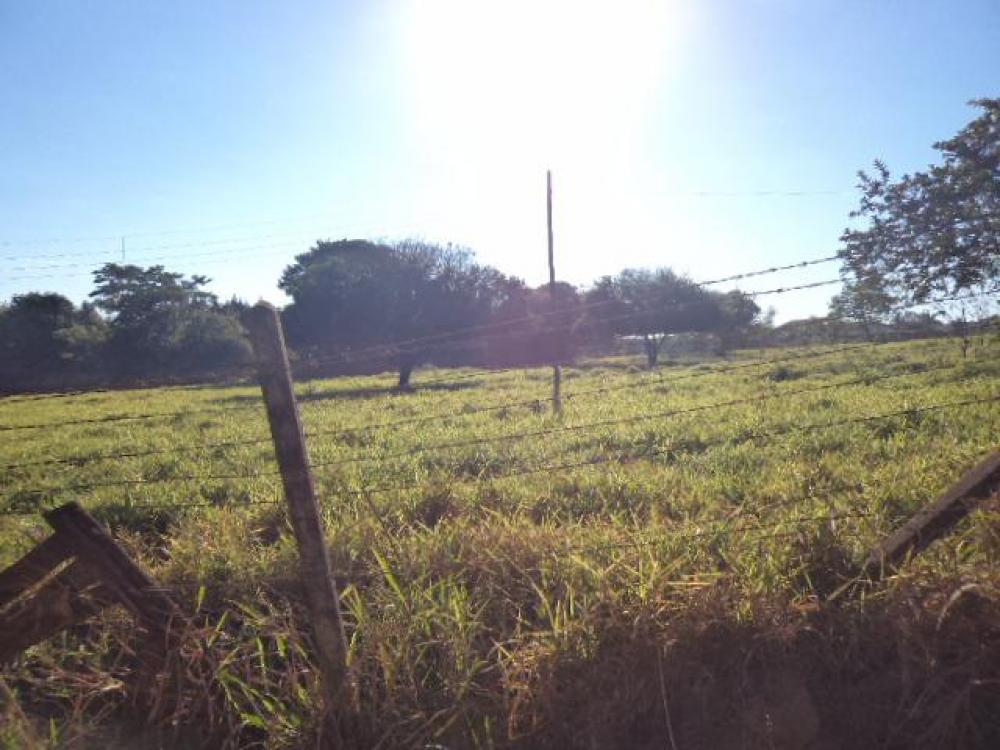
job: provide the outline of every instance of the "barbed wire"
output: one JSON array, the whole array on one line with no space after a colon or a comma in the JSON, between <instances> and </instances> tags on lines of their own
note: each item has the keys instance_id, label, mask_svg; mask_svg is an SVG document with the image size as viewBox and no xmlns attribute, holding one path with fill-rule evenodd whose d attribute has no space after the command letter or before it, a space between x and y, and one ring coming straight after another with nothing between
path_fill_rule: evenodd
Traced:
<instances>
[{"instance_id":1,"label":"barbed wire","mask_svg":"<svg viewBox=\"0 0 1000 750\"><path fill-rule=\"evenodd\" d=\"M762 439L767 439L797 432L807 432L875 421L951 408L961 408L1000 401L1000 394L987 397L913 407L892 412L820 423L792 425L764 431L749 431L737 437L723 439L716 443L700 441L694 446L700 451ZM499 479L542 473L557 472L612 463L628 463L650 457L668 454L692 447L689 443L679 442L670 446L622 456L600 456L568 463L554 464L466 479L449 479L449 485L485 483ZM384 485L355 489L339 490L345 494L359 495L364 494L378 494L419 489L426 486L433 486L433 482L416 482L405 484Z\"/></svg>"},{"instance_id":2,"label":"barbed wire","mask_svg":"<svg viewBox=\"0 0 1000 750\"><path fill-rule=\"evenodd\" d=\"M269 442L272 438L268 436L203 443L192 446L177 446L169 448L57 457L0 465L4 469L16 469L34 466L64 464L82 465L101 460L110 460L158 455L198 452L210 449L254 445ZM710 376L743 369L814 358L865 349L883 345L882 343L868 343L844 347L828 351L812 352L692 372L677 377L649 379L638 383L628 383L602 387L564 395L564 401L649 385L664 385L693 378ZM535 406L552 400L551 396L523 400L467 409L457 413L452 411L390 421L328 430L308 431L306 437L342 436L381 429L430 423L436 421L461 419L480 414L503 410ZM204 412L170 412L170 416ZM476 373L472 377L482 377L482 373ZM510 371L522 371L522 367Z\"/></svg>"},{"instance_id":3,"label":"barbed wire","mask_svg":"<svg viewBox=\"0 0 1000 750\"><path fill-rule=\"evenodd\" d=\"M749 404L754 404L772 400L874 383L904 377L955 368L953 364L948 363L913 372L892 373L869 376L833 383L827 383L795 389L778 391L688 407L626 417L588 422L539 430L504 434L443 443L431 443L415 446L401 451L373 456L352 457L312 463L311 468L317 469L350 464L375 462L425 453L479 445L489 445L516 440L549 436L662 419Z\"/></svg>"},{"instance_id":4,"label":"barbed wire","mask_svg":"<svg viewBox=\"0 0 1000 750\"><path fill-rule=\"evenodd\" d=\"M780 364L809 360L884 347L898 342L866 342L829 349L799 352L785 356L739 363L690 372L667 378L659 377L598 387L565 394L562 399L567 402L589 397L650 386L664 387L677 382ZM376 430L432 423L438 421L455 421L482 414L524 408L535 408L553 400L553 396L540 396L534 398L490 404L484 406L388 421L332 429L307 431L306 436L310 438L343 436ZM14 462L0 465L1 469L12 470L36 466L65 464L84 465L98 461L199 452L213 449L257 445L270 442L270 436L254 437L201 443L190 446L175 446L170 448L118 451L109 453L54 457L23 462ZM213 412L216 408L202 412L182 412L187 414ZM469 377L482 377L484 373L473 373Z\"/></svg>"},{"instance_id":5,"label":"barbed wire","mask_svg":"<svg viewBox=\"0 0 1000 750\"><path fill-rule=\"evenodd\" d=\"M440 338L461 336L465 337L471 332L478 334L488 333L493 329L502 329L518 323L529 323L541 318L554 317L582 312L597 308L622 304L617 300L607 300L582 304L570 309L545 311L530 315L474 326L434 335L379 344L329 357L323 357L302 361L312 366L327 364L355 364L400 353L400 348L416 343L425 344ZM978 293L937 298L919 302L903 303L888 307L882 312L889 314L903 310L950 302L958 302L1000 294L1000 290L991 290ZM840 278L798 285L743 293L750 297L774 295L842 283ZM656 313L677 311L704 304L699 302L669 304L658 309ZM556 326L528 331L525 335L535 335L566 331L567 323ZM601 318L600 321L605 322L645 317L632 311L620 315ZM742 277L758 275L769 271L756 271L738 275ZM718 279L705 282L695 282L700 285L719 283L727 279ZM363 356L374 349L379 352L372 356ZM433 344L434 351L440 351L440 345ZM470 342L475 346L480 342ZM505 334L511 336L519 334Z\"/></svg>"},{"instance_id":6,"label":"barbed wire","mask_svg":"<svg viewBox=\"0 0 1000 750\"><path fill-rule=\"evenodd\" d=\"M13 394L0 396L0 404L15 404L30 401L59 398L69 398L86 395L108 393L119 393L140 389L144 386L124 386L117 388L100 388L36 394ZM966 301L996 296L1000 290L988 290L982 292L934 298L919 302L902 303L888 307L882 313L889 314L932 305ZM534 365L522 365L498 368L484 368L479 372L456 376L452 376L421 382L423 386L450 382L492 374L499 374L548 367L547 363ZM254 376L255 369L252 364L206 374L207 378L238 380ZM324 359L307 358L292 361L293 369L312 369L324 363ZM179 385L166 384L154 387L161 388L200 388L205 386L205 381L200 381ZM528 335L565 331L563 325L549 328L533 329ZM811 322L815 325L839 325L851 321L823 319ZM991 327L997 324L986 322L971 324L973 328L980 326ZM740 276L756 275L765 271L744 273ZM706 284L715 283L727 279L721 279L701 283ZM627 314L604 320L631 317ZM781 270L788 267L777 267Z\"/></svg>"},{"instance_id":7,"label":"barbed wire","mask_svg":"<svg viewBox=\"0 0 1000 750\"><path fill-rule=\"evenodd\" d=\"M303 364L314 366L336 362L353 363L366 360L356 356L370 350L379 350L378 358L384 356L385 350L394 351L403 345L440 339L444 337L465 336L472 332L480 332L487 329L506 328L516 323L533 321L547 316L573 314L582 309L617 304L619 301L604 301L578 307L571 310L543 311L539 313L465 328L453 331L421 337L375 345L333 357L308 360ZM786 266L779 266L747 272L724 278L698 282L700 286L710 285L736 279L769 274L798 267L835 260L837 256L804 261ZM750 294L763 295L782 293L825 284L840 283L838 279L793 287L761 291ZM682 303L666 307L661 310L682 309L698 303ZM244 377L250 368L240 367L232 371ZM44 397L65 397L69 394L44 394ZM103 393L113 389L98 389ZM38 397L20 397L24 400ZM630 317L634 313L630 313L623 317ZM536 334L545 332L535 330ZM0 425L0 432L5 428Z\"/></svg>"},{"instance_id":8,"label":"barbed wire","mask_svg":"<svg viewBox=\"0 0 1000 750\"><path fill-rule=\"evenodd\" d=\"M623 305L620 300L604 300L576 305L571 308L541 311L536 313L462 328L430 335L377 344L331 356L312 359L309 363L314 366L340 364L346 365L363 363L381 359L387 356L405 353L416 353L418 347L440 350L442 342L446 342L450 339L465 339L474 336L488 336L495 331L503 331L513 325L536 322L540 319L567 317L597 309ZM840 278L749 292L743 292L744 296L753 298L799 291L842 283ZM704 306L704 302L696 301L665 305L656 309L657 314ZM642 319L646 315L627 312L604 320L612 320L633 318ZM748 272L749 275L761 275L764 271ZM526 332L531 335L545 332L537 330ZM565 328L555 327L550 331L559 331ZM704 282L692 282L698 287ZM721 283L720 279L707 283Z\"/></svg>"},{"instance_id":9,"label":"barbed wire","mask_svg":"<svg viewBox=\"0 0 1000 750\"><path fill-rule=\"evenodd\" d=\"M21 425L0 424L0 432L39 429L52 429L67 426L108 422L180 417L186 415L182 412L162 412L136 415L110 415L102 417L84 418L56 422ZM834 283L840 283L839 279L753 293L758 295L782 293ZM394 350L404 343L412 343L421 340L425 341L442 337L451 337L459 332L454 332L419 338L393 344L378 345L378 348L392 347ZM329 364L334 362L355 363L366 360L351 356L346 359L342 357L332 359L313 360L312 365ZM510 320L504 322L463 329L463 336L475 329L481 330L487 327L508 326L515 321ZM528 316L524 320L533 320L535 316ZM691 306L682 303L676 308ZM187 414L195 414L196 410L189 410ZM554 311L564 315L566 311ZM542 312L539 317L547 314ZM380 359L384 354L377 355Z\"/></svg>"},{"instance_id":10,"label":"barbed wire","mask_svg":"<svg viewBox=\"0 0 1000 750\"><path fill-rule=\"evenodd\" d=\"M699 442L697 446L699 450L779 436L796 432L805 432L879 420L948 408L957 408L1000 401L1000 393L992 396L909 408L884 414L878 414L819 423L794 424L763 431L748 431L734 438L725 438L715 442ZM21 497L63 492L79 492L112 487L170 483L228 480L252 480L280 476L280 471L274 470L269 472L185 475L117 480L51 487L18 490L17 495ZM463 479L451 479L448 485L489 482L494 480L546 472L555 472L616 462L624 463L674 452L689 446L690 442L682 441L666 447L654 448L637 453L617 456L600 456L562 464L549 464L537 467ZM434 486L432 482L423 481L413 483L378 485L355 489L340 489L340 493L357 496L414 490L427 486ZM590 423L587 427L602 426L606 423ZM659 415L642 415L646 418L657 418ZM791 395L783 393L771 397Z\"/></svg>"},{"instance_id":11,"label":"barbed wire","mask_svg":"<svg viewBox=\"0 0 1000 750\"><path fill-rule=\"evenodd\" d=\"M166 418L181 418L189 416L218 413L248 408L259 408L259 402L255 400L251 403L205 409L191 409L178 411L120 415L107 415L99 417L83 418L53 422L21 425L0 424L0 432L42 429L56 429L62 427L125 421L148 420ZM996 292L991 292L978 295L968 295L941 301L952 301L996 294ZM465 377L477 377L476 373L452 378L451 382L455 382ZM793 288L785 288L776 290L770 290L766 293L777 293L791 290ZM930 303L925 302L907 306L922 306ZM809 287L814 285L803 285L795 288ZM830 282L816 282L821 285Z\"/></svg>"},{"instance_id":12,"label":"barbed wire","mask_svg":"<svg viewBox=\"0 0 1000 750\"><path fill-rule=\"evenodd\" d=\"M192 409L163 412L156 412L136 414L118 414L99 417L81 418L44 423L38 423L18 425L0 424L0 432L6 432L45 429L54 429L66 427L95 424L112 423L126 421L139 421L174 418L210 414L221 414L253 408L260 409L263 403L256 401L251 403L235 404L224 407L217 407L202 409Z\"/></svg>"},{"instance_id":13,"label":"barbed wire","mask_svg":"<svg viewBox=\"0 0 1000 750\"><path fill-rule=\"evenodd\" d=\"M837 261L841 259L838 254L832 255L785 265L772 267L755 271L746 272L716 279L698 282L700 286L706 286L733 281L735 281L783 271L797 269Z\"/></svg>"},{"instance_id":14,"label":"barbed wire","mask_svg":"<svg viewBox=\"0 0 1000 750\"><path fill-rule=\"evenodd\" d=\"M669 378L660 377L599 387L565 394L562 398L566 402L598 395L648 386L664 386L677 382L777 364L815 359L838 354L854 352L885 346L894 342L868 342L825 350L801 352L785 356L694 371ZM35 466L64 464L83 465L98 461L197 452L213 449L263 444L272 440L269 436L246 438L202 443L191 446L176 446L169 448L120 451L102 454L89 454L48 458L32 461L3 464L0 468L11 470ZM342 436L382 429L431 423L437 421L454 421L486 413L536 406L553 401L552 395L476 407L458 412L450 411L376 423L324 430L306 431L308 438ZM469 377L482 377L483 373L474 373ZM523 371L522 367L512 371Z\"/></svg>"},{"instance_id":15,"label":"barbed wire","mask_svg":"<svg viewBox=\"0 0 1000 750\"><path fill-rule=\"evenodd\" d=\"M731 515L698 521L701 528L685 532L674 532L656 539L629 540L604 543L596 545L569 545L553 552L584 553L650 546L667 542L684 541L712 536L721 532L741 532L747 530L747 526L739 526L734 524L745 517ZM795 526L851 519L878 518L885 514L872 510L858 510L832 511L827 513L805 516L779 518L769 523L754 524L749 530L768 531L789 525ZM839 495L843 491L832 491L818 495L796 496L771 505L768 510L774 507L787 507L800 504L806 501L829 500ZM931 507L922 507L905 513L907 521L939 513L938 509ZM742 538L776 538L802 535L800 530L783 533L747 535L743 533Z\"/></svg>"}]
</instances>

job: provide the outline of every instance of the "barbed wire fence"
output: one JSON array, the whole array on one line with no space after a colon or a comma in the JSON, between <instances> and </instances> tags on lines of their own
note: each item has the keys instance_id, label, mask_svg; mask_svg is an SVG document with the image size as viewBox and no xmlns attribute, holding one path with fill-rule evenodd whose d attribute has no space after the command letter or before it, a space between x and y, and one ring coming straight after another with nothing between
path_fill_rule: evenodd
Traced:
<instances>
[{"instance_id":1,"label":"barbed wire fence","mask_svg":"<svg viewBox=\"0 0 1000 750\"><path fill-rule=\"evenodd\" d=\"M353 511L343 504L325 509L339 514L339 534L373 523L387 546L396 543L390 518L402 495L436 489L437 478L397 479L375 482L345 477L341 470L347 466L385 467L418 456L436 463L450 490L464 486L476 490L526 476L557 476L642 462L675 461L743 445L779 445L784 438L862 425L902 422L902 430L916 430L920 414L951 414L1000 404L1000 392L995 387L971 388L962 397L911 404L902 409L872 411L838 419L774 423L708 439L696 436L662 439L644 447L619 449L579 458L558 442L562 436L602 432L647 423L661 424L695 415L723 423L732 409L894 383L910 377L961 371L962 363L923 358L916 367L857 373L831 381L795 386L773 383L753 395L718 399L686 406L566 423L564 414L546 420L544 404L578 403L628 391L646 395L684 381L727 376L794 363L850 360L855 354L885 351L890 342L869 342L810 349L664 376L630 376L619 382L526 399L487 403L369 423L305 430L276 310L258 304L250 324L262 396L220 406L81 416L60 420L1 423L0 432L15 437L96 427L122 429L151 423L234 416L237 420L265 410L271 433L158 448L134 446L126 449L30 458L0 465L1 482L15 484L13 491L0 486L0 518L33 518L66 495L79 496L119 489L130 493L128 503L102 501L95 507L103 513L143 513L265 506L282 508L292 525L299 553L301 584L306 596L326 701L333 708L352 704L345 634L330 564L321 505L314 485L317 474L329 477L328 492L335 497L359 499ZM881 513L868 507L837 507L842 491L804 495L792 494L747 514L738 509L697 519L696 528L666 526L634 529L628 538L589 543L556 544L546 555L591 555L726 536L747 540L774 540L801 534L804 529L849 519L878 518ZM154 456L202 454L274 443L276 463L205 472L176 472L24 486L24 475L45 467L63 467L68 474L87 466ZM433 424L459 424L476 416L525 408L539 415L540 426L455 440L435 440L377 452L368 447L348 455L310 462L308 444L337 443L354 436ZM517 336L509 330L524 322L536 323L533 333L551 334L565 331L566 310L547 310L537 314L370 346L313 361L314 365L340 365L382 361L387 355L433 348L435 352L460 351L479 346L483 337ZM256 486L239 498L135 501L130 491L156 485L178 485L183 494L215 482L257 483L262 480L283 486L264 496ZM505 445L548 446L540 455L467 476L453 456L464 448L489 449ZM918 535L940 534L968 510L953 498L949 507L928 507L911 514L908 523ZM530 371L535 368L511 367L457 374L422 383L425 388L453 388L468 381ZM835 255L697 282L703 287L833 262ZM959 502L1000 486L1000 461L995 456L963 490ZM752 299L841 283L837 278L744 293ZM970 294L899 306L899 310L983 296ZM7 401L14 404L83 394L37 394ZM246 367L218 374L219 381L252 376ZM573 313L590 312L608 306L607 302L578 305ZM905 539L890 551L893 556L922 542ZM857 574L875 575L870 560ZM791 515L780 512L800 506L807 510ZM632 313L622 313L603 320L627 319ZM808 510L817 504L827 507L821 514ZM669 305L680 312L688 305Z\"/></svg>"},{"instance_id":2,"label":"barbed wire fence","mask_svg":"<svg viewBox=\"0 0 1000 750\"><path fill-rule=\"evenodd\" d=\"M677 377L650 377L567 393L564 400L573 401L652 386L663 387L679 381L875 349L885 342L864 343L800 352L754 361L736 363L685 373ZM495 323L466 327L444 333L376 345L325 360L326 363L371 361L410 347L433 345L438 352L443 347L463 348L477 345L481 337L522 321L564 315L558 310ZM83 426L207 417L238 412L260 411L260 400L249 398L246 402L206 408L105 415L47 422L0 425L0 432L47 431ZM354 426L306 431L308 438L341 438L353 434L428 424L438 421L457 422L480 414L524 408L537 410L541 405L552 402L553 396L539 397L468 407L457 413L448 411ZM140 449L50 457L0 465L0 469L11 472L31 467L51 465L83 466L91 463L160 455L194 453L215 449L267 444L269 437L257 436L158 449ZM395 455L400 456L446 450L466 446L543 437L561 432L594 429L728 407L762 400L756 397L697 406L689 409L526 432L497 437L419 446ZM263 473L234 472L199 475L178 475L64 485L63 490L79 492L108 487L164 483L259 478ZM833 255L701 281L701 287L835 261L839 258ZM510 367L454 375L422 382L423 387L450 385L505 373L525 373L532 368ZM752 297L780 294L839 282L838 278L801 285L793 285L746 293ZM915 304L894 306L896 311L987 296L995 293L944 297ZM395 456L347 458L313 465L317 468L351 463L381 461ZM15 402L47 398L66 398L82 394L76 392L15 397ZM859 384L871 378L822 385L820 389L835 389ZM59 488L51 487L21 491L21 495L40 497ZM225 373L224 377L248 376L247 368ZM563 330L561 324L541 329L544 334ZM98 389L89 393L107 393L110 389ZM687 306L680 304L669 307L680 310ZM600 307L607 303L597 303L589 307Z\"/></svg>"},{"instance_id":3,"label":"barbed wire fence","mask_svg":"<svg viewBox=\"0 0 1000 750\"><path fill-rule=\"evenodd\" d=\"M813 392L842 389L910 375L905 372L871 376L660 412L459 441L424 444L392 453L357 456L313 463L312 469L327 469L354 463L375 463L421 454L434 454L472 446L481 446L519 441L706 412ZM653 386L662 387L681 381L865 351L885 346L885 342L869 342L805 351L753 361L724 365L685 373L674 377L648 377L567 393L563 398L570 402ZM159 455L200 453L209 450L268 444L272 439L266 435L156 449L141 449L49 457L0 465L10 478L20 470L33 467L62 465L76 467L93 463ZM171 483L192 483L225 480L247 480L279 476L279 471L240 471L141 477L18 489L16 506L24 506L27 499L38 500L63 492L89 492L97 489ZM83 426L181 419L260 410L261 401L249 398L246 402L219 407L83 417L60 421L18 424L0 424L0 432L51 431ZM536 410L553 399L550 395L526 399L468 407L457 413L449 411L359 425L305 432L310 439L335 439L359 433L444 422L457 422L480 414L524 408ZM477 344L480 337L520 321L516 320L466 327L445 333L375 345L327 360L331 362L359 361L383 357L386 352L431 344L459 348ZM774 274L782 271L836 261L838 256L828 256L697 282L703 286ZM525 373L532 368L510 367L455 375L425 382L423 386L450 385L505 373ZM838 278L801 285L793 285L747 293L751 296L765 296L838 283ZM416 489L419 483L350 489L351 494L369 494ZM568 464L548 464L522 472L512 472L512 476L596 465L593 461ZM945 297L913 305L897 305L895 311L982 297L988 294ZM212 507L212 502L158 503L157 508ZM81 392L16 397L15 402L47 398L70 398ZM34 511L7 507L0 508L0 515L29 515ZM529 318L560 316L563 311L547 311ZM932 408L960 408L969 404L964 402L956 404L939 404ZM225 377L247 376L248 370L241 368L238 373L228 372ZM542 331L547 332L563 330L558 324ZM893 415L870 415L871 419L883 419ZM110 389L99 389L86 393L108 393ZM636 460L637 456L622 457L615 460ZM262 502L272 504L278 501L271 499ZM942 364L930 369L945 369Z\"/></svg>"}]
</instances>

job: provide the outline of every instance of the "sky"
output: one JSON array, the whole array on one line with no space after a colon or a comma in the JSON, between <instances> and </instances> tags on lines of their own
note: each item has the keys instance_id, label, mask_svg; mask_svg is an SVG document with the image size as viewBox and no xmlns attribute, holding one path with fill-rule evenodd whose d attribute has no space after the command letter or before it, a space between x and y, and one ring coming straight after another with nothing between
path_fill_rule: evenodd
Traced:
<instances>
[{"instance_id":1,"label":"sky","mask_svg":"<svg viewBox=\"0 0 1000 750\"><path fill-rule=\"evenodd\" d=\"M469 246L480 260L535 284L546 281L545 170L552 171L557 278L582 285L626 267L671 267L698 280L831 255L857 201L856 172L881 157L896 174L923 168L936 159L932 144L950 136L976 115L968 100L1000 94L1000 3L995 0L519 0L216 1L0 0L0 300L28 291L54 290L83 301L91 287L91 271L103 262L159 263L176 272L206 274L218 295L284 302L276 283L284 267L319 238L421 239ZM781 320L824 313L834 286L766 297ZM837 278L836 263L745 281L749 291Z\"/></svg>"}]
</instances>

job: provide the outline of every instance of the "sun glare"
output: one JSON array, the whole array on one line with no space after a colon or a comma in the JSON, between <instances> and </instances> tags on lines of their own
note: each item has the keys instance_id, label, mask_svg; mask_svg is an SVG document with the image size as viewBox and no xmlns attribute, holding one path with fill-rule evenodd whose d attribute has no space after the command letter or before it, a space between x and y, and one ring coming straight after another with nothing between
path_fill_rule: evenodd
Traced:
<instances>
[{"instance_id":1,"label":"sun glare","mask_svg":"<svg viewBox=\"0 0 1000 750\"><path fill-rule=\"evenodd\" d=\"M415 0L408 8L402 26L406 85L422 141L427 146L463 163L479 162L481 166L566 167L584 162L590 167L613 167L630 147L665 64L664 58L677 36L675 5L649 0L619 0L615 2L593 2L512 0L504 3L473 2L469 0Z\"/></svg>"},{"instance_id":2,"label":"sun glare","mask_svg":"<svg viewBox=\"0 0 1000 750\"><path fill-rule=\"evenodd\" d=\"M562 249L573 247L579 259L575 267L581 275L597 271L598 249L622 238L622 230L647 238L658 234L662 216L649 217L631 191L646 145L652 110L668 75L677 67L680 47L692 25L691 6L684 0L619 0L615 2L574 2L570 0L512 0L500 4L465 0L412 0L397 17L400 76L407 102L407 118L414 147L423 155L422 173L427 185L423 215L447 212L441 226L514 272L533 279L545 268L527 248L544 233L544 169L554 169L558 204L556 223Z\"/></svg>"}]
</instances>

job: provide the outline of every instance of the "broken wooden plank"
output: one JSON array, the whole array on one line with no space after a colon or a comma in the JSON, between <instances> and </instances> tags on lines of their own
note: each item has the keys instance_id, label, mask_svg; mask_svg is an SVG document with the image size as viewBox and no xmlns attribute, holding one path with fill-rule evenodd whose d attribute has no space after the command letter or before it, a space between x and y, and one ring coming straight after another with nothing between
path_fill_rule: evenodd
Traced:
<instances>
[{"instance_id":1,"label":"broken wooden plank","mask_svg":"<svg viewBox=\"0 0 1000 750\"><path fill-rule=\"evenodd\" d=\"M73 554L58 534L49 537L32 549L19 560L0 573L0 609L6 606L26 590L40 582L60 564Z\"/></svg>"},{"instance_id":2,"label":"broken wooden plank","mask_svg":"<svg viewBox=\"0 0 1000 750\"><path fill-rule=\"evenodd\" d=\"M173 602L100 525L74 501L49 511L44 514L46 520L63 538L75 555L94 569L103 584L115 594L118 600L137 616L148 629L162 632L178 611Z\"/></svg>"},{"instance_id":3,"label":"broken wooden plank","mask_svg":"<svg viewBox=\"0 0 1000 750\"><path fill-rule=\"evenodd\" d=\"M0 617L0 663L8 661L25 649L46 639L66 628L92 617L114 601L114 594L102 585L93 570L78 561L74 561L43 584L39 589L24 596Z\"/></svg>"},{"instance_id":4,"label":"broken wooden plank","mask_svg":"<svg viewBox=\"0 0 1000 750\"><path fill-rule=\"evenodd\" d=\"M870 553L860 572L862 576L876 579L883 577L886 571L894 568L909 555L918 553L947 532L974 509L980 503L1000 491L1000 450L997 450L968 472L941 497L912 516L910 520Z\"/></svg>"}]
</instances>

